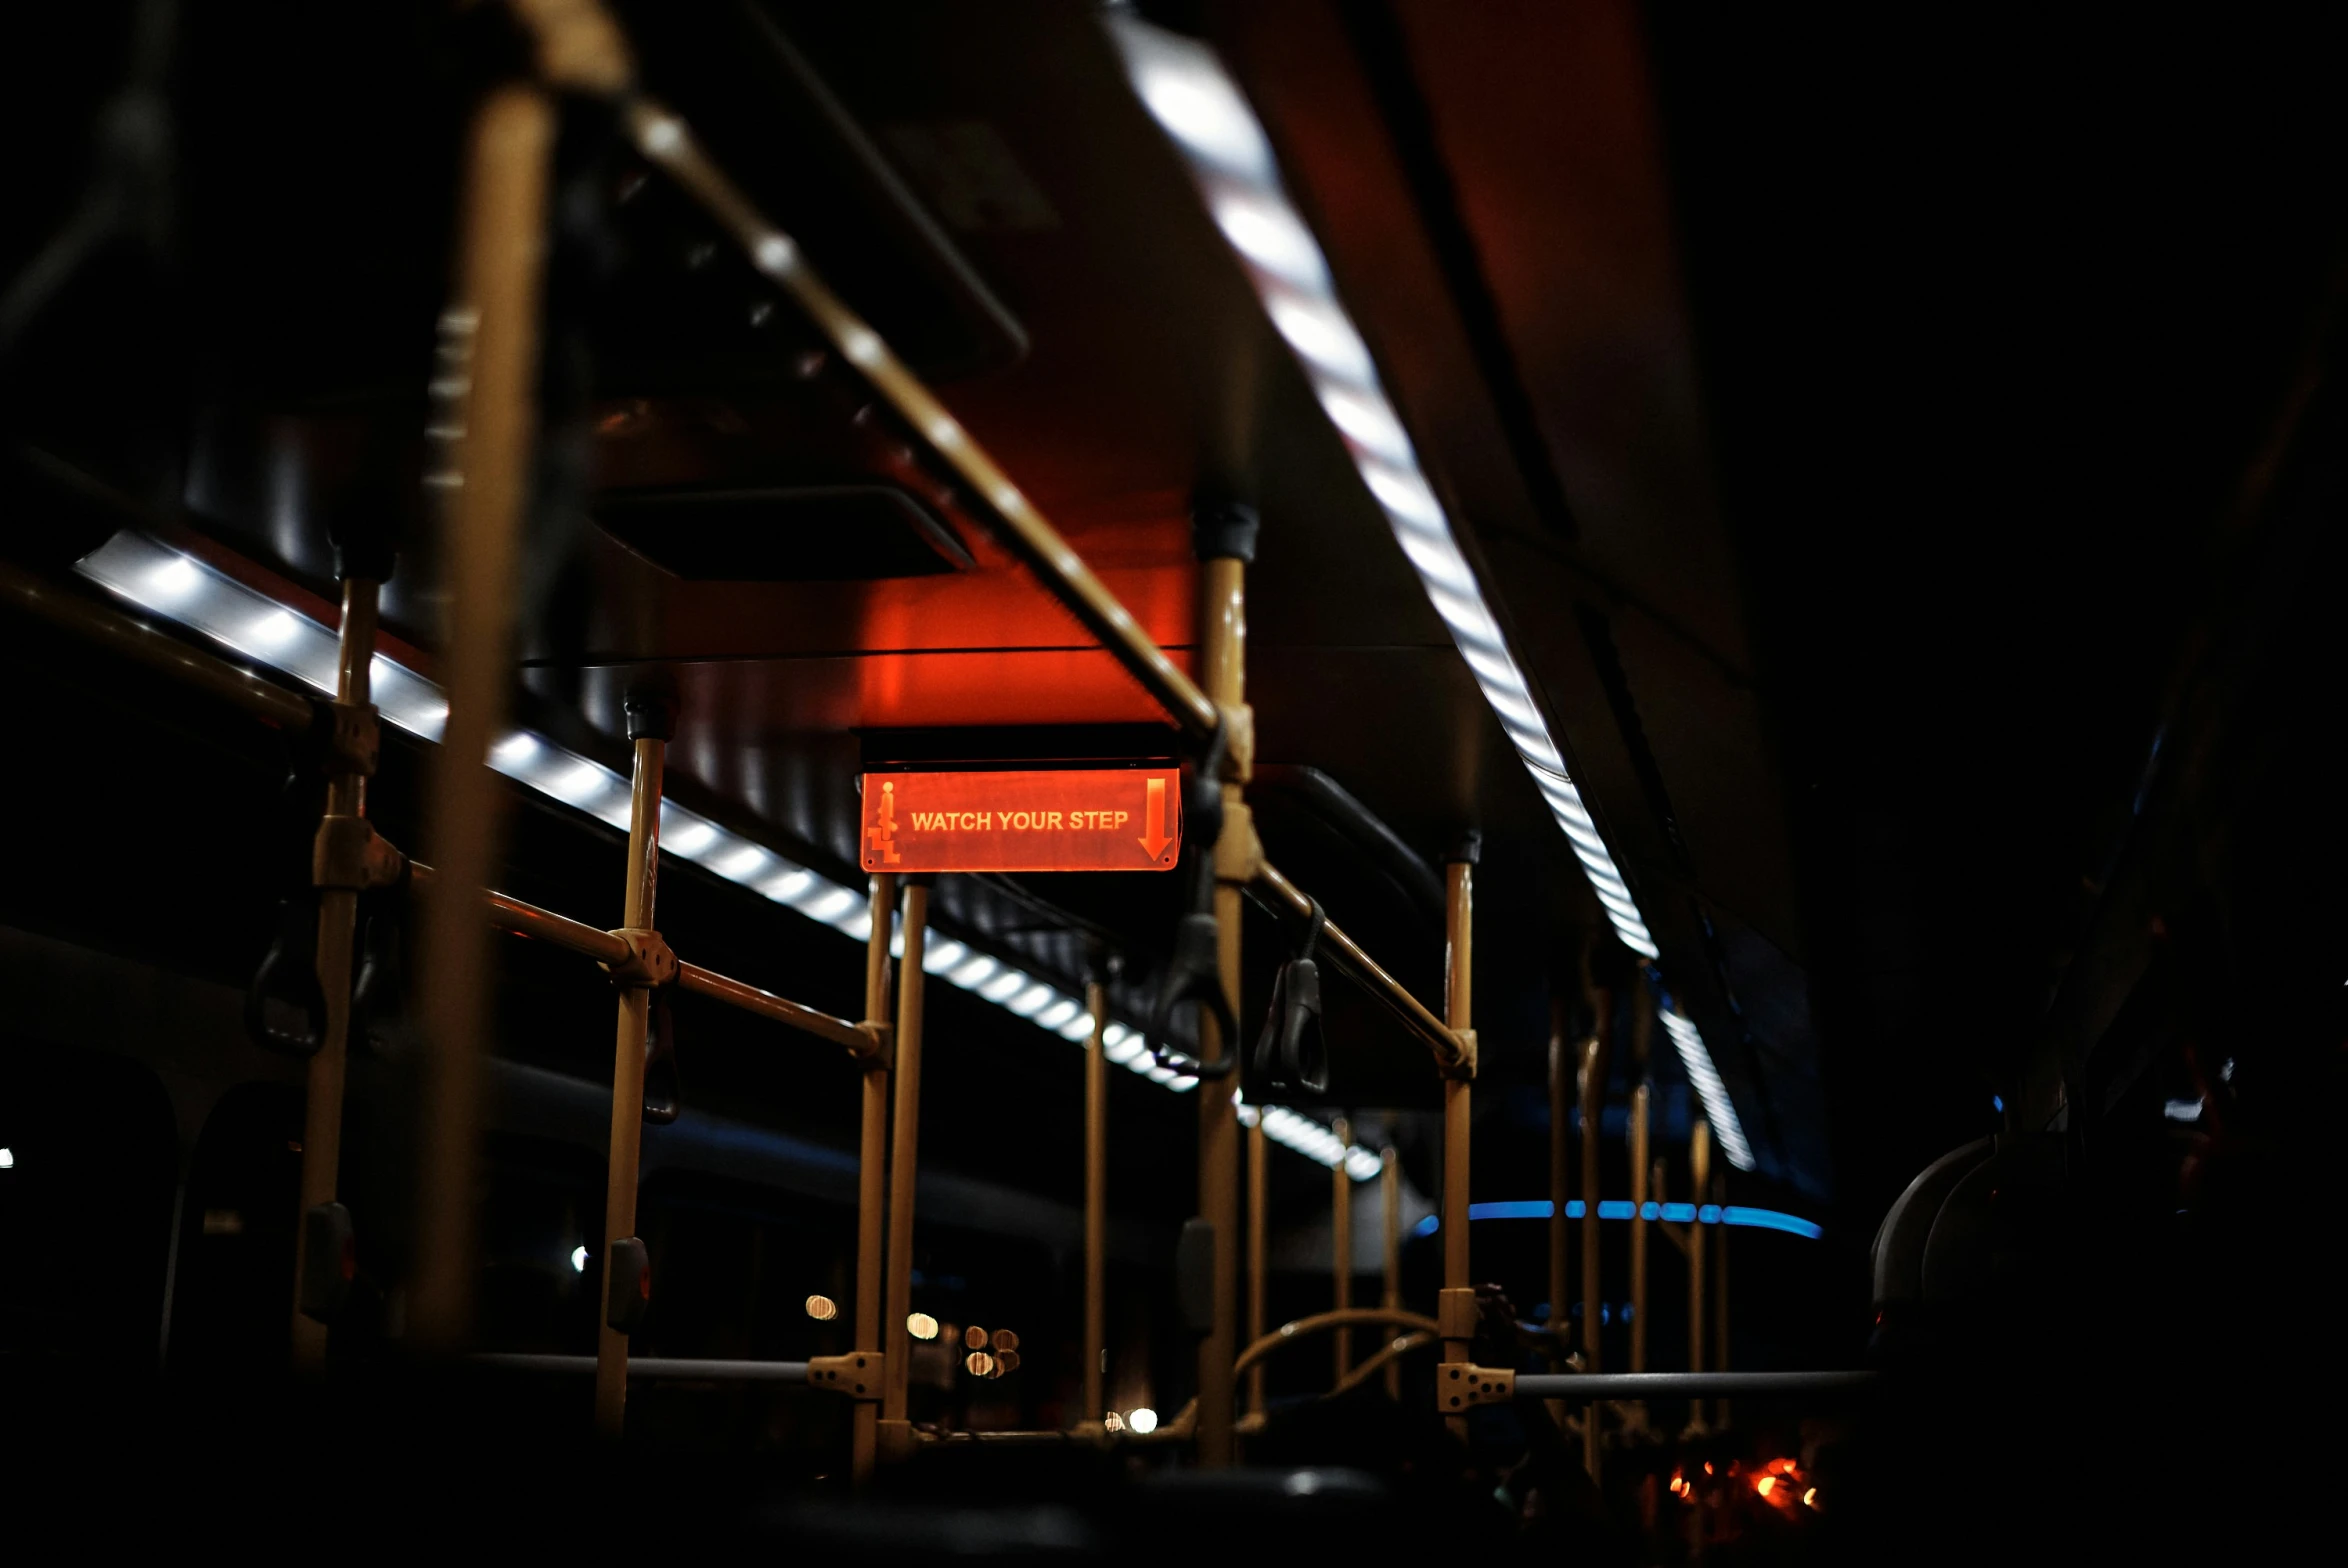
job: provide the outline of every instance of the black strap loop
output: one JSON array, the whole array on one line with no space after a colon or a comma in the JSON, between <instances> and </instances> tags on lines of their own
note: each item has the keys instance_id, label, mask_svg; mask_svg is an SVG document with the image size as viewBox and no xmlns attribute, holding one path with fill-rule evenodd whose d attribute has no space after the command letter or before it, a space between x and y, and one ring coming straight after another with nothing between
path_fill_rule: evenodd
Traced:
<instances>
[{"instance_id":1,"label":"black strap loop","mask_svg":"<svg viewBox=\"0 0 2348 1568\"><path fill-rule=\"evenodd\" d=\"M1227 725L1220 718L1192 769L1185 774L1183 798L1185 849L1192 859L1191 909L1177 924L1172 955L1145 1035L1152 1058L1161 1068L1203 1080L1230 1077L1239 1063L1239 1033L1235 1014L1221 983L1219 930L1213 908L1216 851L1223 825L1222 770L1228 747ZM1173 1047L1166 1038L1175 1009L1186 1003L1196 1003L1217 1023L1225 1048L1220 1058L1212 1063Z\"/></svg>"},{"instance_id":2,"label":"black strap loop","mask_svg":"<svg viewBox=\"0 0 2348 1568\"><path fill-rule=\"evenodd\" d=\"M1276 973L1271 1004L1251 1058L1251 1075L1268 1091L1324 1092L1328 1084L1328 1054L1321 1020L1322 1006L1317 962L1314 953L1327 917L1317 900L1312 900L1303 937L1291 956Z\"/></svg>"}]
</instances>

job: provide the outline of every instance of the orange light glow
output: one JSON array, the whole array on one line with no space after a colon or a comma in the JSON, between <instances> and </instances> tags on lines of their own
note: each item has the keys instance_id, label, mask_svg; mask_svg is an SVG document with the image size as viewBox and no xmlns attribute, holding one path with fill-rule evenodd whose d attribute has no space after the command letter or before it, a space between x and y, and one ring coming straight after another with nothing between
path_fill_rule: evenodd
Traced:
<instances>
[{"instance_id":1,"label":"orange light glow","mask_svg":"<svg viewBox=\"0 0 2348 1568\"><path fill-rule=\"evenodd\" d=\"M1777 1486L1777 1477L1769 1475L1764 1475L1755 1482L1757 1493L1766 1500Z\"/></svg>"}]
</instances>

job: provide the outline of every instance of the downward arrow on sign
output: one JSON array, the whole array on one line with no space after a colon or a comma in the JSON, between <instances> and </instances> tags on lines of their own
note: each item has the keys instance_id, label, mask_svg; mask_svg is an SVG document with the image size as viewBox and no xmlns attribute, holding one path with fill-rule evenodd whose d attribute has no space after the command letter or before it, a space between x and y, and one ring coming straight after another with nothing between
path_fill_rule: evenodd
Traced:
<instances>
[{"instance_id":1,"label":"downward arrow on sign","mask_svg":"<svg viewBox=\"0 0 2348 1568\"><path fill-rule=\"evenodd\" d=\"M1154 862L1170 841L1164 834L1165 805L1165 780L1158 778L1146 780L1145 833L1138 841Z\"/></svg>"}]
</instances>

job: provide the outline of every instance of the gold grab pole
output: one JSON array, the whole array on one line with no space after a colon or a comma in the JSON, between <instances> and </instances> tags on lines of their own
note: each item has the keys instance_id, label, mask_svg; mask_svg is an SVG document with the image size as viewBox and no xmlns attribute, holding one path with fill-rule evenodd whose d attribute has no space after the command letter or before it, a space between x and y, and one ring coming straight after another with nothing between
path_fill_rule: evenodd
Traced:
<instances>
[{"instance_id":1,"label":"gold grab pole","mask_svg":"<svg viewBox=\"0 0 2348 1568\"><path fill-rule=\"evenodd\" d=\"M1097 1422L1105 1419L1104 1382L1106 1345L1105 1297L1108 1076L1103 1039L1108 1001L1105 985L1097 978L1088 981L1085 1002L1091 1018L1085 1073L1084 1194L1085 1253L1082 1412L1085 1421Z\"/></svg>"},{"instance_id":2,"label":"gold grab pole","mask_svg":"<svg viewBox=\"0 0 2348 1568\"><path fill-rule=\"evenodd\" d=\"M1400 1173L1395 1149L1390 1146L1382 1150L1380 1179L1383 1223L1383 1271L1382 1306L1389 1314L1400 1310ZM1401 1392L1399 1359L1394 1355L1391 1342L1379 1352L1386 1357L1385 1383L1388 1398L1399 1400Z\"/></svg>"},{"instance_id":3,"label":"gold grab pole","mask_svg":"<svg viewBox=\"0 0 2348 1568\"><path fill-rule=\"evenodd\" d=\"M1645 1208L1656 1196L1649 1191L1651 1089L1645 1082L1634 1087L1631 1098L1629 1133L1633 1214L1630 1235L1630 1306L1629 1369L1633 1373L1647 1371L1647 1303L1649 1224ZM1633 1407L1644 1425L1644 1405Z\"/></svg>"},{"instance_id":4,"label":"gold grab pole","mask_svg":"<svg viewBox=\"0 0 2348 1568\"><path fill-rule=\"evenodd\" d=\"M325 1026L319 1048L307 1063L298 1220L314 1208L337 1201L358 894L355 887L320 886L314 964L325 1002ZM347 714L372 716L370 674L377 621L380 584L360 577L344 580L338 642L336 705ZM296 1366L311 1373L323 1368L327 1346L327 1324L301 1311L302 1281L307 1277L309 1225L297 1222L292 1346ZM337 747L330 761L325 813L328 818L361 818L367 809L365 765ZM321 850L330 830L323 822L319 831Z\"/></svg>"},{"instance_id":5,"label":"gold grab pole","mask_svg":"<svg viewBox=\"0 0 2348 1568\"><path fill-rule=\"evenodd\" d=\"M1600 1155L1608 1057L1605 1034L1595 1034L1584 1043L1579 1081L1581 1190L1584 1207L1581 1229L1583 1320L1580 1337L1586 1374L1603 1371L1602 1332L1603 1314L1600 1215ZM1585 1467L1594 1481L1601 1475L1605 1405L1594 1401L1583 1411Z\"/></svg>"},{"instance_id":6,"label":"gold grab pole","mask_svg":"<svg viewBox=\"0 0 2348 1568\"><path fill-rule=\"evenodd\" d=\"M1705 1256L1707 1244L1700 1215L1709 1183L1710 1129L1707 1121L1699 1118L1693 1126L1690 1145L1691 1199L1699 1214L1687 1224L1689 1371L1700 1372L1706 1370L1705 1345L1707 1326L1705 1318ZM1706 1431L1702 1400L1692 1398L1688 1431L1699 1436Z\"/></svg>"},{"instance_id":7,"label":"gold grab pole","mask_svg":"<svg viewBox=\"0 0 2348 1568\"><path fill-rule=\"evenodd\" d=\"M1332 1307L1341 1312L1352 1307L1352 1248L1351 1179L1341 1158L1332 1170L1333 1192L1332 1225ZM1351 1327L1340 1327L1333 1333L1333 1384L1342 1382L1352 1365ZM1348 1119L1341 1116L1335 1119L1332 1132L1340 1145L1351 1148L1351 1127Z\"/></svg>"},{"instance_id":8,"label":"gold grab pole","mask_svg":"<svg viewBox=\"0 0 2348 1568\"><path fill-rule=\"evenodd\" d=\"M1471 1364L1476 1312L1469 1248L1469 1205L1473 1054L1472 1033L1472 863L1456 858L1446 866L1445 1025L1468 1046L1467 1066L1447 1073L1443 1086L1444 1128L1440 1231L1443 1238L1443 1284L1439 1298L1438 1329L1444 1343L1442 1354L1446 1363ZM1468 1423L1464 1412L1445 1416L1453 1433L1464 1439Z\"/></svg>"},{"instance_id":9,"label":"gold grab pole","mask_svg":"<svg viewBox=\"0 0 2348 1568\"><path fill-rule=\"evenodd\" d=\"M890 1460L908 1455L914 1448L908 1410L908 1379L912 1344L909 1327L914 1205L917 1173L927 908L930 890L925 880L913 880L905 887L903 909L903 953L900 970L888 1194L887 1272L884 1298L885 1392L879 1437L880 1456Z\"/></svg>"},{"instance_id":10,"label":"gold grab pole","mask_svg":"<svg viewBox=\"0 0 2348 1568\"><path fill-rule=\"evenodd\" d=\"M607 1438L619 1438L624 1425L628 1378L629 1331L610 1321L618 1291L629 1284L619 1276L621 1243L635 1240L651 987L674 973L673 955L666 955L654 926L666 746L674 728L674 710L665 696L642 700L631 694L625 708L634 751L623 930L635 960L613 972L619 989L610 1123L603 1273L606 1314L599 1330L595 1392L597 1430Z\"/></svg>"},{"instance_id":11,"label":"gold grab pole","mask_svg":"<svg viewBox=\"0 0 2348 1568\"><path fill-rule=\"evenodd\" d=\"M1199 1210L1212 1232L1213 1327L1198 1348L1197 1458L1202 1467L1223 1467L1235 1462L1235 1359L1238 1303L1239 1151L1235 1096L1239 1080L1236 1070L1228 1076L1202 1080L1199 1098ZM1218 551L1203 560L1202 669L1207 695L1221 713L1242 713L1245 695L1245 555L1252 554L1252 540L1212 544L1202 529L1201 545ZM1242 893L1255 858L1254 829L1242 793L1244 772L1223 782L1223 830L1217 848L1213 910L1218 928L1220 981L1231 1014L1240 1012ZM1198 1022L1201 1061L1213 1063L1241 1050L1238 1040L1224 1041L1212 1017L1202 1007ZM1244 749L1235 759L1235 769L1245 769Z\"/></svg>"},{"instance_id":12,"label":"gold grab pole","mask_svg":"<svg viewBox=\"0 0 2348 1568\"><path fill-rule=\"evenodd\" d=\"M1269 1142L1259 1115L1246 1134L1247 1180L1247 1276L1245 1324L1249 1344L1263 1338L1267 1313L1268 1223L1268 1174ZM1264 1411L1265 1385L1263 1367L1259 1364L1247 1371L1247 1402L1250 1415L1259 1415Z\"/></svg>"},{"instance_id":13,"label":"gold grab pole","mask_svg":"<svg viewBox=\"0 0 2348 1568\"><path fill-rule=\"evenodd\" d=\"M491 1029L489 940L476 906L502 851L505 797L486 764L489 746L502 730L508 703L518 550L534 442L539 323L555 112L549 94L533 86L509 85L492 90L473 119L468 142L456 302L442 315L439 381L447 390L444 418L457 430L448 471L432 477L445 488L444 551L448 633L441 656L450 711L429 784L427 844L445 884L426 904L420 966L425 1040L417 1276L411 1318L414 1337L427 1352L454 1353L470 1337L477 1215L475 1183L485 1045Z\"/></svg>"},{"instance_id":14,"label":"gold grab pole","mask_svg":"<svg viewBox=\"0 0 2348 1568\"><path fill-rule=\"evenodd\" d=\"M1549 1334L1560 1364L1572 1349L1572 1317L1569 1304L1570 1160L1569 1130L1572 1124L1574 1100L1572 1088L1576 1047L1567 1042L1562 1006L1553 1008L1553 1028L1549 1045L1548 1082L1551 1137L1549 1142L1548 1297L1550 1304ZM1565 1401L1548 1401L1550 1416L1562 1429L1567 1418Z\"/></svg>"},{"instance_id":15,"label":"gold grab pole","mask_svg":"<svg viewBox=\"0 0 2348 1568\"><path fill-rule=\"evenodd\" d=\"M889 1105L892 1077L891 1051L883 1047L864 1059L861 1087L854 1338L856 1351L877 1356L883 1352L883 1281ZM866 1024L885 1031L890 1015L890 944L895 921L897 877L886 872L873 875L868 886L870 915L864 1007ZM859 1398L852 1414L851 1482L859 1488L869 1482L877 1462L879 1403Z\"/></svg>"},{"instance_id":16,"label":"gold grab pole","mask_svg":"<svg viewBox=\"0 0 2348 1568\"><path fill-rule=\"evenodd\" d=\"M1725 1371L1730 1369L1730 1334L1728 1260L1730 1228L1726 1222L1724 1208L1721 1222L1714 1227L1717 1239L1717 1257L1711 1283L1714 1308L1715 1347L1714 1370ZM1723 1430L1729 1425L1731 1404L1725 1395L1715 1400L1713 1416L1714 1430ZM1725 1191L1715 1191L1713 1201L1717 1203L1726 1197ZM1715 1184L1720 1187L1723 1173L1716 1173Z\"/></svg>"}]
</instances>

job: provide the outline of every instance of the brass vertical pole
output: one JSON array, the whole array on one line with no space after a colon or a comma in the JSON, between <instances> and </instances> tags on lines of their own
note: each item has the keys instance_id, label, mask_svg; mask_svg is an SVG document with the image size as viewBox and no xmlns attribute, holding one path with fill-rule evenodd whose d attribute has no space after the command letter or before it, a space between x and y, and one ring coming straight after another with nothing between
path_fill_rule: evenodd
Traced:
<instances>
[{"instance_id":1,"label":"brass vertical pole","mask_svg":"<svg viewBox=\"0 0 2348 1568\"><path fill-rule=\"evenodd\" d=\"M1106 1023L1107 991L1101 980L1089 981L1085 998L1092 1025L1088 1043L1085 1080L1084 1203L1085 1242L1082 1395L1083 1419L1096 1422L1104 1419L1105 1297L1108 1076L1103 1037Z\"/></svg>"},{"instance_id":2,"label":"brass vertical pole","mask_svg":"<svg viewBox=\"0 0 2348 1568\"><path fill-rule=\"evenodd\" d=\"M1655 1198L1649 1191L1650 1087L1642 1082L1632 1090L1629 1130L1632 1212L1630 1239L1630 1372L1647 1371L1647 1297L1649 1226L1645 1206Z\"/></svg>"},{"instance_id":3,"label":"brass vertical pole","mask_svg":"<svg viewBox=\"0 0 2348 1568\"><path fill-rule=\"evenodd\" d=\"M1550 1304L1549 1330L1560 1360L1569 1351L1572 1318L1569 1301L1569 1203L1571 1195L1569 1141L1574 1102L1572 1090L1575 1050L1565 1038L1562 1010L1553 1010L1553 1030L1549 1045L1549 1104L1551 1135L1549 1144L1548 1297ZM1563 1414L1563 1402L1553 1402L1553 1417Z\"/></svg>"},{"instance_id":4,"label":"brass vertical pole","mask_svg":"<svg viewBox=\"0 0 2348 1568\"><path fill-rule=\"evenodd\" d=\"M1401 1234L1400 1219L1400 1175L1396 1151L1390 1145L1381 1152L1381 1189L1383 1228L1383 1282L1381 1305L1388 1313L1399 1311L1401 1304L1400 1271ZM1400 1361L1389 1359L1384 1375L1388 1398L1399 1400L1401 1392ZM1388 1323L1382 1332L1389 1342L1400 1337L1404 1331L1398 1326Z\"/></svg>"},{"instance_id":5,"label":"brass vertical pole","mask_svg":"<svg viewBox=\"0 0 2348 1568\"><path fill-rule=\"evenodd\" d=\"M1268 1244L1268 1140L1259 1116L1255 1124L1247 1129L1247 1249L1246 1334L1249 1345L1261 1340L1266 1331ZM1248 1369L1247 1402L1249 1413L1260 1413L1264 1410L1265 1364L1261 1359Z\"/></svg>"},{"instance_id":6,"label":"brass vertical pole","mask_svg":"<svg viewBox=\"0 0 2348 1568\"><path fill-rule=\"evenodd\" d=\"M325 1028L319 1049L308 1062L299 1203L301 1212L337 1200L358 894L354 888L320 888L314 963L325 1001ZM338 641L337 704L371 712L371 665L377 622L380 584L360 577L344 580ZM292 1343L296 1365L307 1372L322 1369L327 1346L327 1326L299 1310L300 1284L306 1268L307 1225L297 1223ZM364 817L366 807L366 776L346 759L331 760L325 812L328 817Z\"/></svg>"},{"instance_id":7,"label":"brass vertical pole","mask_svg":"<svg viewBox=\"0 0 2348 1568\"><path fill-rule=\"evenodd\" d=\"M908 1379L912 1344L909 1327L914 1205L917 1175L927 906L929 891L926 881L915 880L905 888L889 1174L886 1280L882 1326L886 1385L879 1443L883 1458L902 1458L913 1447L908 1415Z\"/></svg>"},{"instance_id":8,"label":"brass vertical pole","mask_svg":"<svg viewBox=\"0 0 2348 1568\"><path fill-rule=\"evenodd\" d=\"M1332 1305L1335 1310L1346 1310L1352 1306L1353 1258L1351 1181L1342 1156L1332 1171L1333 1193L1332 1220ZM1342 1379L1353 1363L1350 1327L1341 1326L1333 1331L1333 1381ZM1332 1131L1341 1145L1351 1148L1351 1130L1347 1117L1337 1117Z\"/></svg>"},{"instance_id":9,"label":"brass vertical pole","mask_svg":"<svg viewBox=\"0 0 2348 1568\"><path fill-rule=\"evenodd\" d=\"M652 978L640 973L620 977L609 1137L603 1278L606 1304L611 1300L617 1249L614 1243L635 1237L648 1030ZM631 693L625 709L634 752L623 930L653 937L666 743L673 732L673 709L664 697L641 701ZM596 1425L602 1435L616 1439L623 1431L627 1393L629 1335L611 1324L607 1315L599 1330L596 1378Z\"/></svg>"},{"instance_id":10,"label":"brass vertical pole","mask_svg":"<svg viewBox=\"0 0 2348 1568\"><path fill-rule=\"evenodd\" d=\"M1229 1077L1202 1080L1199 1097L1199 1211L1213 1233L1214 1326L1198 1347L1196 1454L1202 1467L1225 1467L1235 1460L1234 1362L1237 1356L1239 1245L1239 1147L1235 1097L1240 1082L1236 1071ZM1241 711L1245 695L1245 570L1253 551L1253 517L1234 514L1202 520L1199 532L1204 593L1201 661L1204 691L1227 715ZM1231 1013L1240 1012L1242 891L1254 872L1253 827L1240 791L1247 758L1241 753L1223 787L1223 841L1218 847L1213 905L1219 932L1219 976ZM1201 1060L1214 1063L1241 1049L1238 1041L1221 1040L1218 1028L1202 1009L1198 1024Z\"/></svg>"},{"instance_id":11,"label":"brass vertical pole","mask_svg":"<svg viewBox=\"0 0 2348 1568\"><path fill-rule=\"evenodd\" d=\"M1691 1218L1688 1225L1688 1319L1689 1371L1705 1371L1705 1255L1708 1244L1700 1218ZM1691 1199L1699 1211L1706 1199L1709 1182L1710 1131L1708 1122L1699 1118L1693 1126L1690 1145ZM1697 1434L1705 1431L1702 1400L1691 1399L1689 1430Z\"/></svg>"},{"instance_id":12,"label":"brass vertical pole","mask_svg":"<svg viewBox=\"0 0 2348 1568\"><path fill-rule=\"evenodd\" d=\"M426 905L420 964L424 1034L418 1267L410 1320L414 1339L429 1352L454 1352L470 1335L475 1248L475 1176L485 1044L490 1031L491 948L479 907L502 849L504 794L487 767L487 750L503 728L509 697L518 548L534 442L548 183L556 121L550 97L533 87L493 89L473 119L468 145L456 299L442 317L438 380L448 388L443 417L456 431L449 470L429 476L445 493L443 560L449 600L441 664L450 706L442 743L433 761L424 847L439 873Z\"/></svg>"},{"instance_id":13,"label":"brass vertical pole","mask_svg":"<svg viewBox=\"0 0 2348 1568\"><path fill-rule=\"evenodd\" d=\"M864 1064L861 1087L854 1336L855 1351L876 1355L882 1352L882 1306L889 1106L893 1049L886 1047ZM864 1021L886 1027L890 1017L890 946L895 923L897 879L893 873L876 873L869 881L870 930L868 941ZM858 1487L868 1482L876 1465L880 1405L870 1400L857 1400L852 1415L851 1480Z\"/></svg>"},{"instance_id":14,"label":"brass vertical pole","mask_svg":"<svg viewBox=\"0 0 2348 1568\"><path fill-rule=\"evenodd\" d=\"M1586 1373L1603 1371L1602 1343L1603 1309L1600 1219L1600 1158L1608 1058L1606 1036L1594 1035L1584 1044L1580 1074L1580 1118L1581 1190L1584 1209L1581 1230L1583 1320L1580 1338ZM1601 1475L1605 1403L1593 1401L1584 1410L1585 1467L1594 1481Z\"/></svg>"},{"instance_id":15,"label":"brass vertical pole","mask_svg":"<svg viewBox=\"0 0 2348 1568\"><path fill-rule=\"evenodd\" d=\"M1726 1371L1730 1369L1730 1324L1728 1262L1730 1234L1724 1211L1720 1222L1714 1228L1717 1240L1717 1256L1711 1284L1715 1319L1715 1370ZM1730 1420L1730 1402L1725 1396L1716 1400L1713 1415L1714 1429L1725 1429ZM1725 1196L1725 1192L1714 1192L1713 1202L1720 1202Z\"/></svg>"},{"instance_id":16,"label":"brass vertical pole","mask_svg":"<svg viewBox=\"0 0 2348 1568\"><path fill-rule=\"evenodd\" d=\"M1438 1318L1446 1362L1471 1363L1476 1312L1470 1258L1469 1196L1471 1163L1472 1077L1464 1070L1444 1079L1444 1129L1440 1229L1443 1240L1443 1286ZM1462 1034L1472 1029L1472 863L1458 858L1446 866L1446 1025ZM1463 1413L1445 1416L1454 1434L1465 1437L1467 1422Z\"/></svg>"}]
</instances>

